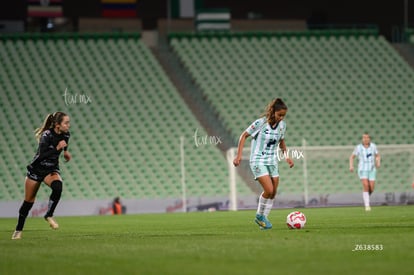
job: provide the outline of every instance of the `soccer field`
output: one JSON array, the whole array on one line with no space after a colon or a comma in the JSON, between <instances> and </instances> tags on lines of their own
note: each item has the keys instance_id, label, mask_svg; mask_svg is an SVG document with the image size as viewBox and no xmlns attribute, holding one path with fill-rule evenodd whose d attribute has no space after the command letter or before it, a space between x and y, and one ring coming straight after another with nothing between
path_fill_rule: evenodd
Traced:
<instances>
[{"instance_id":1,"label":"soccer field","mask_svg":"<svg viewBox=\"0 0 414 275\"><path fill-rule=\"evenodd\" d=\"M414 274L414 206L385 206L373 208L371 212L365 212L362 207L318 208L298 209L306 214L308 221L304 230L289 230L285 223L286 215L295 209L274 209L269 217L273 224L273 230L261 231L253 221L255 213L254 211L127 215L121 216L56 217L61 228L55 231L51 230L43 219L29 217L21 240L10 240L17 219L4 218L0 220L0 274L353 274Z\"/></svg>"}]
</instances>

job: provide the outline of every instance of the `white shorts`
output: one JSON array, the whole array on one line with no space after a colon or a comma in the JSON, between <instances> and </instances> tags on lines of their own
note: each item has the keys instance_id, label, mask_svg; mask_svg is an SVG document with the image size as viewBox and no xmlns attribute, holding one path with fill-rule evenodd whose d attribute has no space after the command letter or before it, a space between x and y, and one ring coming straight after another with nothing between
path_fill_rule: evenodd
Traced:
<instances>
[{"instance_id":1,"label":"white shorts","mask_svg":"<svg viewBox=\"0 0 414 275\"><path fill-rule=\"evenodd\" d=\"M375 181L376 177L376 170L372 170L368 171L358 171L358 176L359 174L360 179L367 179L371 181Z\"/></svg>"},{"instance_id":2,"label":"white shorts","mask_svg":"<svg viewBox=\"0 0 414 275\"><path fill-rule=\"evenodd\" d=\"M260 165L252 164L251 162L250 167L252 172L254 176L255 180L260 177L263 176L268 175L271 177L279 177L278 166L279 165Z\"/></svg>"}]
</instances>

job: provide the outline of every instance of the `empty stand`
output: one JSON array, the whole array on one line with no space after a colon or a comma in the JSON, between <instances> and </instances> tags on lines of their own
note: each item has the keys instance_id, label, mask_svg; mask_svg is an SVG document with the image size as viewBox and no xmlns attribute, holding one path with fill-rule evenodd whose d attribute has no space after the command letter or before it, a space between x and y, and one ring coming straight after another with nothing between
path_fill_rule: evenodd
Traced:
<instances>
[{"instance_id":1,"label":"empty stand","mask_svg":"<svg viewBox=\"0 0 414 275\"><path fill-rule=\"evenodd\" d=\"M288 128L286 138L288 146L300 147L304 138L309 146L335 145L340 146L355 145L360 142L362 133L366 131L370 133L377 144L412 144L414 133L412 125L414 114L413 104L414 72L382 36L378 36L376 31L355 31L288 33L199 35L201 34L172 34L169 41L173 50L179 57L183 65L203 92L206 99L214 108L233 135L235 144L241 132L254 120L260 116L266 105L272 98L282 97L290 108L286 118ZM334 151L328 159L313 159L308 163L309 179L316 193L352 193L360 190L357 178L348 171L348 158L352 150L336 156ZM407 185L402 185L401 181L409 181L412 176L406 166L397 164L400 157L410 166L410 157L389 154L384 160L384 165L392 166L401 179L396 180L392 173L379 173L379 182L384 183L381 190L407 190ZM297 193L303 191L303 175L292 171L281 164L282 183L280 192ZM302 163L298 162L296 168L301 171Z\"/></svg>"},{"instance_id":2,"label":"empty stand","mask_svg":"<svg viewBox=\"0 0 414 275\"><path fill-rule=\"evenodd\" d=\"M359 35L338 35L312 36L307 34L301 35L241 37L232 35L215 37L205 36L174 36L170 38L172 48L180 57L184 66L202 89L206 96L236 137L248 123L260 115L268 101L275 97L282 97L290 107L287 118L289 130L288 134L289 144L300 145L303 137L312 145L350 145L356 142L363 131L370 131L378 143L409 143L414 135L413 128L409 127L413 112L409 102L413 100L412 94L414 78L412 69L382 37L373 34ZM388 116L383 115L388 112Z\"/></svg>"},{"instance_id":3,"label":"empty stand","mask_svg":"<svg viewBox=\"0 0 414 275\"><path fill-rule=\"evenodd\" d=\"M46 114L58 110L68 112L72 119L70 149L74 159L68 163L60 163L64 180L64 199L77 199L112 198L119 195L123 198L177 198L181 197L180 136L185 136L185 162L188 197L223 196L229 193L227 164L218 148L210 144L198 146L194 143L195 130L200 137L207 135L150 51L141 41L138 35L52 35L4 36L0 38L0 99L2 130L1 149L0 201L22 200L25 167L33 156L37 145L32 131L41 124ZM260 116L269 100L275 97L282 97L290 108L286 119L288 128L286 139L288 146L299 148L305 138L309 146L333 145L342 146L356 145L364 131L368 131L377 144L410 144L414 136L413 124L414 112L414 74L411 68L395 51L384 38L371 31L363 32L258 33L233 34L173 35L169 38L171 47L202 92L207 104L211 104L222 123L232 134L235 145L239 135L252 121ZM347 171L348 159L351 151L320 159L316 158L308 163L310 190L317 194L349 193L360 192L360 186L356 177ZM413 175L399 163L412 163L412 154L394 155L390 151L382 163L402 176L396 180L391 174L379 173L378 190L386 192L406 190L404 181ZM303 192L303 162L296 161L295 171L282 164L280 194ZM252 194L242 180L238 178L238 191L242 194ZM45 199L49 196L49 189L43 185L37 197Z\"/></svg>"},{"instance_id":4,"label":"empty stand","mask_svg":"<svg viewBox=\"0 0 414 275\"><path fill-rule=\"evenodd\" d=\"M23 198L25 168L33 156L37 145L32 131L41 124L48 113L60 110L67 112L71 117L71 137L69 149L74 159L68 163L61 161L62 175L64 179L63 199L75 199L112 198L118 195L124 198L181 198L180 135L185 137L185 162L188 196L222 196L228 194L228 175L226 161L217 147L211 145L195 147L193 134L197 128L199 135L206 135L202 126L193 116L149 50L141 41L138 35L75 35L3 37L0 41L0 76L2 137L1 141L2 164L0 200L19 200ZM46 199L51 191L43 185L38 194L39 199Z\"/></svg>"}]
</instances>

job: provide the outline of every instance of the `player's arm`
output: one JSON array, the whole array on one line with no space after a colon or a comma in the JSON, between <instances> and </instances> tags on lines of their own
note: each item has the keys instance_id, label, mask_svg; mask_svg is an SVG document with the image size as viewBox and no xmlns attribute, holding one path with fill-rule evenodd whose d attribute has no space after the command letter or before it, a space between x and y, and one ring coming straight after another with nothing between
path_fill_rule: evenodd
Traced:
<instances>
[{"instance_id":1,"label":"player's arm","mask_svg":"<svg viewBox=\"0 0 414 275\"><path fill-rule=\"evenodd\" d=\"M378 169L380 167L381 159L380 155L377 153L375 156L375 164Z\"/></svg>"},{"instance_id":2,"label":"player's arm","mask_svg":"<svg viewBox=\"0 0 414 275\"><path fill-rule=\"evenodd\" d=\"M354 170L354 160L356 156L353 152L349 158L349 168L350 172L353 172Z\"/></svg>"},{"instance_id":3,"label":"player's arm","mask_svg":"<svg viewBox=\"0 0 414 275\"><path fill-rule=\"evenodd\" d=\"M66 145L63 149L64 151L64 158L67 162L71 160L72 157L71 156L70 152L68 151L68 147L70 135L68 132L65 136L64 141L65 139Z\"/></svg>"},{"instance_id":4,"label":"player's arm","mask_svg":"<svg viewBox=\"0 0 414 275\"><path fill-rule=\"evenodd\" d=\"M286 145L284 139L281 139L279 143L279 148L280 148L282 152L285 157L286 162L288 163L290 168L292 168L294 165L294 163L292 159L290 159L287 153L287 150Z\"/></svg>"},{"instance_id":5,"label":"player's arm","mask_svg":"<svg viewBox=\"0 0 414 275\"><path fill-rule=\"evenodd\" d=\"M240 164L242 157L242 153L246 139L251 135L246 131L244 131L241 135L239 139L238 146L237 154L234 160L233 159L233 163L236 167L237 166Z\"/></svg>"},{"instance_id":6,"label":"player's arm","mask_svg":"<svg viewBox=\"0 0 414 275\"><path fill-rule=\"evenodd\" d=\"M70 152L67 150L65 150L64 153L64 158L67 162L71 160L72 157L71 156Z\"/></svg>"}]
</instances>

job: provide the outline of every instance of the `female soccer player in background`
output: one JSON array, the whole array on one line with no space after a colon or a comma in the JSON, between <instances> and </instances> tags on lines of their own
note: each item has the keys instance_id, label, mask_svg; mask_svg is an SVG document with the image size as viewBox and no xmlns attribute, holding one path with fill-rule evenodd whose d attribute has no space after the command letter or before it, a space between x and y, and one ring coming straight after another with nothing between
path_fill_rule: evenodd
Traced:
<instances>
[{"instance_id":1,"label":"female soccer player in background","mask_svg":"<svg viewBox=\"0 0 414 275\"><path fill-rule=\"evenodd\" d=\"M239 139L237 155L233 161L234 166L238 166L242 158L242 152L246 139L252 135L250 162L250 166L256 180L261 184L263 191L259 198L258 206L255 221L261 229L271 229L272 225L268 219L268 216L273 205L279 182L278 162L277 153L277 145L281 149L289 166L292 168L294 164L292 160L286 155L286 145L284 139L286 128L286 124L283 120L285 117L288 109L286 105L281 99L278 98L271 101L268 105L265 112L264 117L258 119L251 124L241 135Z\"/></svg>"},{"instance_id":2,"label":"female soccer player in background","mask_svg":"<svg viewBox=\"0 0 414 275\"><path fill-rule=\"evenodd\" d=\"M366 212L371 210L370 205L370 194L374 191L376 176L376 168L380 168L380 161L381 159L377 149L376 144L372 143L369 134L365 133L362 136L362 143L356 146L354 150L349 159L349 168L352 173L354 170L354 159L357 155L358 159L358 174L362 183L363 187L363 199Z\"/></svg>"},{"instance_id":3,"label":"female soccer player in background","mask_svg":"<svg viewBox=\"0 0 414 275\"><path fill-rule=\"evenodd\" d=\"M66 162L70 160L71 156L67 149L70 135L69 131L70 125L70 120L68 115L62 112L57 112L47 116L42 126L34 131L39 143L37 152L32 161L27 167L27 173L25 181L25 198L19 210L18 222L11 239L21 239L23 227L28 214L34 203L36 195L42 181L49 186L52 190L49 200L47 212L44 217L52 229L57 229L59 226L53 218L54 211L60 199L62 190L62 180L59 169L59 156L63 149Z\"/></svg>"}]
</instances>

